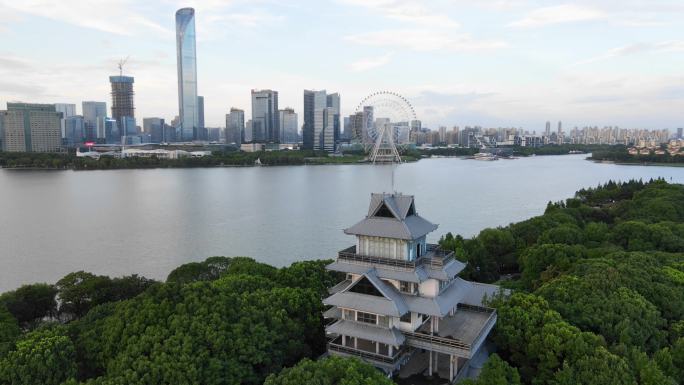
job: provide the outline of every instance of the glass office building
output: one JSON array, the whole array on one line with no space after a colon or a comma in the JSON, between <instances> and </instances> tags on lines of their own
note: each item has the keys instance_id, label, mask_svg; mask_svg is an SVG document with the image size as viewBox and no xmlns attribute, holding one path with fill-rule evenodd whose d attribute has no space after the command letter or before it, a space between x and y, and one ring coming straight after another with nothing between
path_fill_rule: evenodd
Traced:
<instances>
[{"instance_id":1,"label":"glass office building","mask_svg":"<svg viewBox=\"0 0 684 385\"><path fill-rule=\"evenodd\" d=\"M178 89L179 107L180 127L178 139L182 141L190 141L197 138L198 134L199 122L197 86L196 54L195 25L194 8L181 8L176 13L177 68L178 72Z\"/></svg>"}]
</instances>

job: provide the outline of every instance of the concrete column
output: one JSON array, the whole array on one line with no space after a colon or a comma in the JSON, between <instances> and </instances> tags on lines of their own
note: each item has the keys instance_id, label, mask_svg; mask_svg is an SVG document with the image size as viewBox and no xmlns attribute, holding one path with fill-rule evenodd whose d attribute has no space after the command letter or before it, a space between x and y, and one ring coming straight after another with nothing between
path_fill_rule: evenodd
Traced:
<instances>
[{"instance_id":1,"label":"concrete column","mask_svg":"<svg viewBox=\"0 0 684 385\"><path fill-rule=\"evenodd\" d=\"M458 373L458 356L454 356L454 374L457 375Z\"/></svg>"},{"instance_id":2,"label":"concrete column","mask_svg":"<svg viewBox=\"0 0 684 385\"><path fill-rule=\"evenodd\" d=\"M342 335L342 345L345 346L346 346L346 336L344 335Z\"/></svg>"},{"instance_id":3,"label":"concrete column","mask_svg":"<svg viewBox=\"0 0 684 385\"><path fill-rule=\"evenodd\" d=\"M454 369L454 356L452 355L450 355L450 368L449 381L452 382L454 378L455 374Z\"/></svg>"},{"instance_id":4,"label":"concrete column","mask_svg":"<svg viewBox=\"0 0 684 385\"><path fill-rule=\"evenodd\" d=\"M440 318L438 317L436 317L435 320L434 330L435 332L439 332L439 322Z\"/></svg>"},{"instance_id":5,"label":"concrete column","mask_svg":"<svg viewBox=\"0 0 684 385\"><path fill-rule=\"evenodd\" d=\"M428 371L429 376L432 376L433 371L432 370L432 358L433 352L431 351L429 351L429 373Z\"/></svg>"},{"instance_id":6,"label":"concrete column","mask_svg":"<svg viewBox=\"0 0 684 385\"><path fill-rule=\"evenodd\" d=\"M375 350L376 354L379 354L379 344L378 342L374 342L375 346Z\"/></svg>"},{"instance_id":7,"label":"concrete column","mask_svg":"<svg viewBox=\"0 0 684 385\"><path fill-rule=\"evenodd\" d=\"M354 337L354 348L357 349L358 349L358 338L356 337Z\"/></svg>"},{"instance_id":8,"label":"concrete column","mask_svg":"<svg viewBox=\"0 0 684 385\"><path fill-rule=\"evenodd\" d=\"M395 348L391 345L388 345L388 353L390 357L393 355L393 348Z\"/></svg>"}]
</instances>

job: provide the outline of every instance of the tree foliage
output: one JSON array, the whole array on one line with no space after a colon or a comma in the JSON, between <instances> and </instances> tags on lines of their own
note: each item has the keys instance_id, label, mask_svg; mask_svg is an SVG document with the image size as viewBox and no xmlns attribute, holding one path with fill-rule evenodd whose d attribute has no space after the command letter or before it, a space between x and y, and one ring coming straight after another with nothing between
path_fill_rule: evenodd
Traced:
<instances>
[{"instance_id":1,"label":"tree foliage","mask_svg":"<svg viewBox=\"0 0 684 385\"><path fill-rule=\"evenodd\" d=\"M295 366L291 368L286 368L279 373L270 375L263 384L265 385L300 385L304 384L311 385L390 385L394 383L386 377L377 369L355 358L343 358L333 356L315 361L308 359L304 359Z\"/></svg>"}]
</instances>

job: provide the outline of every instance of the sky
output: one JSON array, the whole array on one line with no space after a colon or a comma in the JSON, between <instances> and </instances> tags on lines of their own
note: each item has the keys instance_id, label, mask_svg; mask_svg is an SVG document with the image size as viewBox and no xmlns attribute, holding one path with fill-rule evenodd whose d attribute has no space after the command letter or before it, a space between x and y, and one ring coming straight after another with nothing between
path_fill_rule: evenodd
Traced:
<instances>
[{"instance_id":1,"label":"sky","mask_svg":"<svg viewBox=\"0 0 684 385\"><path fill-rule=\"evenodd\" d=\"M135 77L136 118L159 117L171 120L178 112L174 13L180 7L196 8L198 80L198 95L204 95L206 127L225 127L225 115L231 107L243 108L250 119L250 89L270 88L278 91L280 108L294 107L302 124L303 89L323 89L341 94L343 116L351 114L366 95L384 90L400 93L413 104L418 117L427 127L450 126L517 127L542 132L546 121L563 121L563 127L617 125L624 128L673 129L684 124L684 0L589 0L577 1L503 0L215 0L193 1L161 0L0 0L0 109L9 101L44 103L76 103L79 114L83 100L110 101L108 76L118 74L117 61L129 56L124 73Z\"/></svg>"}]
</instances>

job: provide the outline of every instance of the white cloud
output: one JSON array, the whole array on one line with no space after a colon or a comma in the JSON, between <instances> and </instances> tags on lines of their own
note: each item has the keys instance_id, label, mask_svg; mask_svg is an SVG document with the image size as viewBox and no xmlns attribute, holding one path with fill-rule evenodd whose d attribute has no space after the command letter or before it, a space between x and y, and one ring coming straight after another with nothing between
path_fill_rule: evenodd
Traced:
<instances>
[{"instance_id":1,"label":"white cloud","mask_svg":"<svg viewBox=\"0 0 684 385\"><path fill-rule=\"evenodd\" d=\"M573 22L588 21L600 19L607 17L606 13L596 8L572 4L561 4L561 5L539 8L530 12L523 18L509 24L509 26L516 27L522 27L526 28Z\"/></svg>"},{"instance_id":2,"label":"white cloud","mask_svg":"<svg viewBox=\"0 0 684 385\"><path fill-rule=\"evenodd\" d=\"M684 40L671 40L654 43L645 43L641 42L611 49L605 53L601 55L577 62L572 66L583 65L619 57L643 53L654 53L677 52L684 52Z\"/></svg>"},{"instance_id":3,"label":"white cloud","mask_svg":"<svg viewBox=\"0 0 684 385\"><path fill-rule=\"evenodd\" d=\"M358 60L354 62L349 65L350 69L355 72L361 72L366 71L383 66L389 63L393 55L390 53L384 55L376 57L363 58Z\"/></svg>"},{"instance_id":4,"label":"white cloud","mask_svg":"<svg viewBox=\"0 0 684 385\"><path fill-rule=\"evenodd\" d=\"M20 1L8 0L0 0L0 6L22 13L59 21L82 27L120 35L133 35L142 30L160 32L168 35L172 32L153 21L141 15L132 7L130 2L126 0L102 0L94 1L62 0L58 1L46 0L24 0Z\"/></svg>"},{"instance_id":5,"label":"white cloud","mask_svg":"<svg viewBox=\"0 0 684 385\"><path fill-rule=\"evenodd\" d=\"M364 7L378 13L387 18L404 22L433 27L458 27L459 23L455 21L445 14L429 10L425 6L426 2L422 1L408 0L339 0L346 4Z\"/></svg>"},{"instance_id":6,"label":"white cloud","mask_svg":"<svg viewBox=\"0 0 684 385\"><path fill-rule=\"evenodd\" d=\"M505 42L493 40L478 40L474 39L468 34L463 33L459 34L455 34L442 31L419 29L399 29L397 30L388 30L372 32L348 36L344 39L357 44L373 46L393 47L418 51L471 51L488 50L502 48L507 46Z\"/></svg>"}]
</instances>

